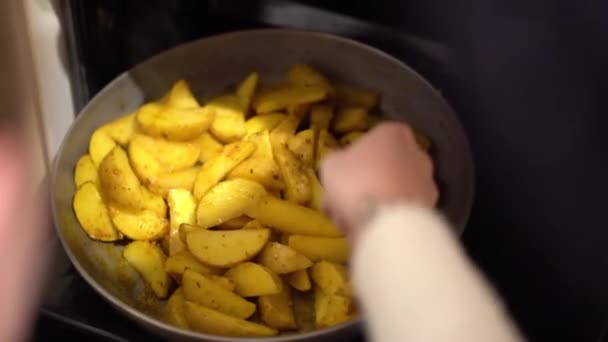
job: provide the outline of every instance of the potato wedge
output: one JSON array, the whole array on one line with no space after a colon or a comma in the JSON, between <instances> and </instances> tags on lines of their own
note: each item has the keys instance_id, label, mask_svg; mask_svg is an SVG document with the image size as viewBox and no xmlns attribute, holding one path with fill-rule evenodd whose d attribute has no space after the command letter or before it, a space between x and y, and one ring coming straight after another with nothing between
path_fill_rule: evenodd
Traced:
<instances>
[{"instance_id":1,"label":"potato wedge","mask_svg":"<svg viewBox=\"0 0 608 342\"><path fill-rule=\"evenodd\" d=\"M199 108L199 104L192 92L188 84L184 79L180 79L174 83L167 96L167 104L170 106L182 109L194 109Z\"/></svg>"},{"instance_id":2,"label":"potato wedge","mask_svg":"<svg viewBox=\"0 0 608 342\"><path fill-rule=\"evenodd\" d=\"M84 230L91 239L102 241L114 241L122 239L122 235L114 226L109 215L108 209L105 204L96 186L93 182L89 181L81 185L74 195L73 204L73 208L77 219Z\"/></svg>"},{"instance_id":3,"label":"potato wedge","mask_svg":"<svg viewBox=\"0 0 608 342\"><path fill-rule=\"evenodd\" d=\"M185 224L181 224L179 230L179 235L183 242L186 243L187 239L187 234L193 231L200 230L207 230L204 228L202 228L195 225Z\"/></svg>"},{"instance_id":4,"label":"potato wedge","mask_svg":"<svg viewBox=\"0 0 608 342\"><path fill-rule=\"evenodd\" d=\"M258 260L260 264L267 267L275 273L280 274L291 273L300 270L306 269L313 265L310 259L288 246L275 242L269 242L259 255Z\"/></svg>"},{"instance_id":5,"label":"potato wedge","mask_svg":"<svg viewBox=\"0 0 608 342\"><path fill-rule=\"evenodd\" d=\"M170 190L177 189L185 190L191 192L193 188L196 178L200 172L201 168L200 166L195 166L183 170L166 173L163 173L156 175L149 187L152 192L164 198L168 196Z\"/></svg>"},{"instance_id":6,"label":"potato wedge","mask_svg":"<svg viewBox=\"0 0 608 342\"><path fill-rule=\"evenodd\" d=\"M282 290L277 294L259 296L258 301L258 305L262 321L270 327L282 330L288 330L297 328L293 308L293 302L291 296L291 291L287 284L282 284Z\"/></svg>"},{"instance_id":7,"label":"potato wedge","mask_svg":"<svg viewBox=\"0 0 608 342\"><path fill-rule=\"evenodd\" d=\"M189 141L198 138L201 134L207 130L213 121L213 113L202 108L182 108L164 105L156 103L149 103L142 106L138 111L136 115L136 120L142 131L148 135L155 137L163 138L175 141Z\"/></svg>"},{"instance_id":8,"label":"potato wedge","mask_svg":"<svg viewBox=\"0 0 608 342\"><path fill-rule=\"evenodd\" d=\"M270 196L265 196L256 206L249 208L246 214L251 217L256 219L262 224L273 228L279 231L291 234L309 235L331 237L338 237L343 236L331 221L320 212L312 209Z\"/></svg>"},{"instance_id":9,"label":"potato wedge","mask_svg":"<svg viewBox=\"0 0 608 342\"><path fill-rule=\"evenodd\" d=\"M192 195L188 190L180 189L173 189L168 192L167 200L169 208L170 225L169 228L169 255L172 256L186 249L185 242L183 242L179 235L179 229L182 224L194 224L196 219L196 203Z\"/></svg>"},{"instance_id":10,"label":"potato wedge","mask_svg":"<svg viewBox=\"0 0 608 342\"><path fill-rule=\"evenodd\" d=\"M168 322L180 328L187 329L189 328L186 320L185 313L184 305L185 301L182 290L179 287L170 297L168 301L166 306L165 317Z\"/></svg>"},{"instance_id":11,"label":"potato wedge","mask_svg":"<svg viewBox=\"0 0 608 342\"><path fill-rule=\"evenodd\" d=\"M331 84L327 78L321 73L310 66L305 64L297 64L290 68L287 74L287 80L289 84L296 86L318 86L322 88L326 89L329 94L333 94L333 88Z\"/></svg>"},{"instance_id":12,"label":"potato wedge","mask_svg":"<svg viewBox=\"0 0 608 342\"><path fill-rule=\"evenodd\" d=\"M275 113L270 113L262 115L255 116L246 121L245 125L246 129L246 135L249 135L266 130L271 131L282 121L283 121L286 115L282 113L277 112Z\"/></svg>"},{"instance_id":13,"label":"potato wedge","mask_svg":"<svg viewBox=\"0 0 608 342\"><path fill-rule=\"evenodd\" d=\"M303 117L299 112L292 112L283 119L270 133L270 139L273 149L277 147L287 145L289 138L295 135L297 128Z\"/></svg>"},{"instance_id":14,"label":"potato wedge","mask_svg":"<svg viewBox=\"0 0 608 342\"><path fill-rule=\"evenodd\" d=\"M236 166L251 155L255 151L256 147L253 143L245 141L242 141L226 145L220 154L214 157L204 164L195 182L193 192L195 199L200 200L206 192L219 182L222 179Z\"/></svg>"},{"instance_id":15,"label":"potato wedge","mask_svg":"<svg viewBox=\"0 0 608 342\"><path fill-rule=\"evenodd\" d=\"M311 129L307 129L298 133L294 136L289 138L287 144L289 149L304 165L309 166L314 166L314 131Z\"/></svg>"},{"instance_id":16,"label":"potato wedge","mask_svg":"<svg viewBox=\"0 0 608 342\"><path fill-rule=\"evenodd\" d=\"M207 112L212 113L215 118L210 128L210 132L219 140L225 143L228 143L236 141L244 137L246 131L245 126L245 107L237 95L233 94L228 94L223 96L213 99L207 103L204 107Z\"/></svg>"},{"instance_id":17,"label":"potato wedge","mask_svg":"<svg viewBox=\"0 0 608 342\"><path fill-rule=\"evenodd\" d=\"M160 218L166 218L168 209L166 203L163 198L159 195L153 193L143 186L141 189L143 201L142 206L145 210L149 210L153 212Z\"/></svg>"},{"instance_id":18,"label":"potato wedge","mask_svg":"<svg viewBox=\"0 0 608 342\"><path fill-rule=\"evenodd\" d=\"M352 289L348 279L348 273L345 267L336 263L325 261L320 261L313 266L310 271L311 278L317 286L327 294L333 295L352 296Z\"/></svg>"},{"instance_id":19,"label":"potato wedge","mask_svg":"<svg viewBox=\"0 0 608 342\"><path fill-rule=\"evenodd\" d=\"M147 241L133 241L124 248L123 255L127 261L141 276L150 287L157 297L162 299L168 296L171 283L169 276L165 270L164 266L166 257L159 246Z\"/></svg>"},{"instance_id":20,"label":"potato wedge","mask_svg":"<svg viewBox=\"0 0 608 342\"><path fill-rule=\"evenodd\" d=\"M131 139L137 131L137 127L135 119L136 112L123 116L108 123L103 126L103 130L117 143L124 147L128 145Z\"/></svg>"},{"instance_id":21,"label":"potato wedge","mask_svg":"<svg viewBox=\"0 0 608 342\"><path fill-rule=\"evenodd\" d=\"M285 279L289 285L291 285L293 288L303 292L309 291L312 287L310 279L307 270L300 270L289 274L285 275Z\"/></svg>"},{"instance_id":22,"label":"potato wedge","mask_svg":"<svg viewBox=\"0 0 608 342\"><path fill-rule=\"evenodd\" d=\"M354 131L342 136L339 141L341 146L346 146L350 145L356 141L364 135L364 132Z\"/></svg>"},{"instance_id":23,"label":"potato wedge","mask_svg":"<svg viewBox=\"0 0 608 342\"><path fill-rule=\"evenodd\" d=\"M318 288L315 288L315 320L317 328L324 328L334 326L344 322L352 318L351 312L353 303L351 298L339 295L335 295L329 294Z\"/></svg>"},{"instance_id":24,"label":"potato wedge","mask_svg":"<svg viewBox=\"0 0 608 342\"><path fill-rule=\"evenodd\" d=\"M76 188L87 182L91 182L97 185L99 183L98 178L98 172L97 167L92 160L89 154L84 154L78 161L75 168L74 175L74 181Z\"/></svg>"},{"instance_id":25,"label":"potato wedge","mask_svg":"<svg viewBox=\"0 0 608 342\"><path fill-rule=\"evenodd\" d=\"M202 198L199 203L197 210L197 225L203 228L207 228L215 226L227 221L244 215L248 208L255 205L259 201L267 194L265 190L259 183L244 179L234 179L232 180L222 181L209 190Z\"/></svg>"},{"instance_id":26,"label":"potato wedge","mask_svg":"<svg viewBox=\"0 0 608 342\"><path fill-rule=\"evenodd\" d=\"M322 161L325 156L330 152L335 149L339 147L339 145L335 138L326 130L321 130L318 135L317 142L315 161L316 161L316 169L319 170Z\"/></svg>"},{"instance_id":27,"label":"potato wedge","mask_svg":"<svg viewBox=\"0 0 608 342\"><path fill-rule=\"evenodd\" d=\"M247 224L252 221L252 219L244 215L224 222L218 226L219 229L228 230L234 230L243 228Z\"/></svg>"},{"instance_id":28,"label":"potato wedge","mask_svg":"<svg viewBox=\"0 0 608 342\"><path fill-rule=\"evenodd\" d=\"M128 152L133 171L137 176L141 183L146 186L156 180L157 176L165 171L164 167L152 152L145 148L140 139L134 138L128 146Z\"/></svg>"},{"instance_id":29,"label":"potato wedge","mask_svg":"<svg viewBox=\"0 0 608 342\"><path fill-rule=\"evenodd\" d=\"M200 152L200 144L196 141L179 142L171 141L160 138L155 138L139 134L134 136L132 143L138 142L141 147L149 151L162 165L164 171L172 172L173 171L185 169L191 167L199 160Z\"/></svg>"},{"instance_id":30,"label":"potato wedge","mask_svg":"<svg viewBox=\"0 0 608 342\"><path fill-rule=\"evenodd\" d=\"M328 90L324 87L318 86L282 86L259 95L254 102L254 106L257 113L268 113L281 110L290 106L317 102L325 99L329 94Z\"/></svg>"},{"instance_id":31,"label":"potato wedge","mask_svg":"<svg viewBox=\"0 0 608 342\"><path fill-rule=\"evenodd\" d=\"M227 179L247 179L258 183L270 190L280 190L284 188L284 184L281 177L281 173L279 167L273 159L261 157L251 157L238 165L227 175Z\"/></svg>"},{"instance_id":32,"label":"potato wedge","mask_svg":"<svg viewBox=\"0 0 608 342\"><path fill-rule=\"evenodd\" d=\"M264 226L256 220L252 220L242 227L242 229L246 230L259 229L264 229L268 228Z\"/></svg>"},{"instance_id":33,"label":"potato wedge","mask_svg":"<svg viewBox=\"0 0 608 342\"><path fill-rule=\"evenodd\" d=\"M99 166L106 156L116 147L116 143L114 141L110 136L103 128L98 128L100 129L95 130L90 139L89 146L89 154L92 160L96 166Z\"/></svg>"},{"instance_id":34,"label":"potato wedge","mask_svg":"<svg viewBox=\"0 0 608 342\"><path fill-rule=\"evenodd\" d=\"M365 108L355 107L346 107L340 109L337 113L332 125L332 129L339 134L346 134L355 131L361 131L366 130L369 126L368 116L368 112Z\"/></svg>"},{"instance_id":35,"label":"potato wedge","mask_svg":"<svg viewBox=\"0 0 608 342\"><path fill-rule=\"evenodd\" d=\"M243 108L246 113L249 109L255 92L259 77L259 74L256 72L252 72L254 73L249 74L246 79L242 81L238 87L236 92L237 96L240 100Z\"/></svg>"},{"instance_id":36,"label":"potato wedge","mask_svg":"<svg viewBox=\"0 0 608 342\"><path fill-rule=\"evenodd\" d=\"M168 257L164 265L164 270L180 283L183 273L188 269L189 269L201 274L209 276L223 274L223 269L205 265L198 261L191 253L186 250L184 250L172 256Z\"/></svg>"},{"instance_id":37,"label":"potato wedge","mask_svg":"<svg viewBox=\"0 0 608 342\"><path fill-rule=\"evenodd\" d=\"M119 146L115 146L99 165L99 178L102 189L108 200L129 209L140 210L145 208L144 203L144 197L139 179L135 174L129 162L126 152Z\"/></svg>"},{"instance_id":38,"label":"potato wedge","mask_svg":"<svg viewBox=\"0 0 608 342\"><path fill-rule=\"evenodd\" d=\"M288 239L288 245L292 248L301 253L313 261L327 260L338 263L344 263L347 261L350 254L350 249L346 238L336 237L322 237L314 236L290 235Z\"/></svg>"},{"instance_id":39,"label":"potato wedge","mask_svg":"<svg viewBox=\"0 0 608 342\"><path fill-rule=\"evenodd\" d=\"M336 93L336 97L339 103L346 106L355 107L360 107L369 110L377 106L379 99L379 95L377 92L362 88L344 84L337 83L339 84L334 84L334 88Z\"/></svg>"},{"instance_id":40,"label":"potato wedge","mask_svg":"<svg viewBox=\"0 0 608 342\"><path fill-rule=\"evenodd\" d=\"M329 130L331 121L334 115L332 106L327 104L320 104L312 106L310 120L311 127L315 133L319 132L321 130Z\"/></svg>"},{"instance_id":41,"label":"potato wedge","mask_svg":"<svg viewBox=\"0 0 608 342\"><path fill-rule=\"evenodd\" d=\"M277 330L258 324L234 317L186 300L185 305L185 315L189 326L193 329L200 332L205 333L226 336L257 336L259 337L274 336L278 334Z\"/></svg>"},{"instance_id":42,"label":"potato wedge","mask_svg":"<svg viewBox=\"0 0 608 342\"><path fill-rule=\"evenodd\" d=\"M307 174L309 178L311 185L311 194L310 207L318 211L322 211L322 205L323 189L317 176L316 172L310 168L307 169Z\"/></svg>"},{"instance_id":43,"label":"potato wedge","mask_svg":"<svg viewBox=\"0 0 608 342\"><path fill-rule=\"evenodd\" d=\"M189 250L200 261L208 265L219 267L230 267L242 262L250 259L259 253L267 242L271 231L267 229L249 230L219 231L212 231L201 229L197 229L187 234L186 242Z\"/></svg>"},{"instance_id":44,"label":"potato wedge","mask_svg":"<svg viewBox=\"0 0 608 342\"><path fill-rule=\"evenodd\" d=\"M274 160L274 156L271 143L269 131L263 129L263 131L251 134L245 137L245 140L253 143L256 145L256 149L253 154L251 158L265 158L269 159Z\"/></svg>"},{"instance_id":45,"label":"potato wedge","mask_svg":"<svg viewBox=\"0 0 608 342\"><path fill-rule=\"evenodd\" d=\"M276 294L282 290L282 282L278 275L267 268L261 265L251 262L244 262L235 266L226 272L225 276L235 283L235 292L242 297L254 297L263 295Z\"/></svg>"},{"instance_id":46,"label":"potato wedge","mask_svg":"<svg viewBox=\"0 0 608 342\"><path fill-rule=\"evenodd\" d=\"M242 298L213 281L205 276L188 269L184 273L182 279L182 286L184 297L188 300L235 317L245 319L251 316L254 312L256 308L254 304Z\"/></svg>"},{"instance_id":47,"label":"potato wedge","mask_svg":"<svg viewBox=\"0 0 608 342\"><path fill-rule=\"evenodd\" d=\"M145 210L135 212L127 209L120 209L117 207L110 205L109 210L110 216L116 229L129 238L135 240L153 240L161 238L167 234L169 224L167 219L159 217L153 211Z\"/></svg>"},{"instance_id":48,"label":"potato wedge","mask_svg":"<svg viewBox=\"0 0 608 342\"><path fill-rule=\"evenodd\" d=\"M280 169L282 178L285 184L285 193L287 200L297 204L304 204L310 201L312 194L310 181L306 172L305 165L286 147L281 145L274 148L275 159Z\"/></svg>"},{"instance_id":49,"label":"potato wedge","mask_svg":"<svg viewBox=\"0 0 608 342\"><path fill-rule=\"evenodd\" d=\"M212 281L218 285L231 292L234 292L236 286L234 282L225 276L211 275L206 276Z\"/></svg>"},{"instance_id":50,"label":"potato wedge","mask_svg":"<svg viewBox=\"0 0 608 342\"><path fill-rule=\"evenodd\" d=\"M209 132L205 132L198 138L198 142L200 147L200 152L199 161L203 163L207 162L209 160L213 157L221 153L224 145L213 137Z\"/></svg>"}]
</instances>

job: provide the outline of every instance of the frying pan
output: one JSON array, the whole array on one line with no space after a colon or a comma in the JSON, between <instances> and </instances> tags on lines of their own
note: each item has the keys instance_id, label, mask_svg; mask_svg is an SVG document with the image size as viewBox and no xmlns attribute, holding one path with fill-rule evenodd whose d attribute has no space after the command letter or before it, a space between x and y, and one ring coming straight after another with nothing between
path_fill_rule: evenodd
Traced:
<instances>
[{"instance_id":1,"label":"frying pan","mask_svg":"<svg viewBox=\"0 0 608 342\"><path fill-rule=\"evenodd\" d=\"M79 157L87 152L89 138L94 130L105 122L133 111L145 102L161 97L177 79L183 78L190 84L198 98L205 99L233 88L239 80L252 71L259 71L262 83L276 81L295 63L308 63L321 70L331 79L376 90L381 93L381 112L386 119L406 121L429 136L433 144L436 177L440 185L441 198L438 206L459 234L463 232L470 211L474 192L474 169L469 144L459 121L440 93L410 68L391 56L361 43L331 35L301 31L269 29L237 32L212 37L179 46L147 60L119 76L96 95L77 117L63 141L53 166L51 190L53 220L63 247L77 270L90 285L120 312L133 319L146 329L173 340L208 341L332 341L345 339L357 334L362 323L359 318L335 327L316 331L295 333L266 339L223 337L187 331L172 326L160 320L164 302L158 301L136 273L121 256L124 244L104 243L89 239L80 226L72 209L72 201L76 189L73 180L74 167Z\"/></svg>"}]
</instances>

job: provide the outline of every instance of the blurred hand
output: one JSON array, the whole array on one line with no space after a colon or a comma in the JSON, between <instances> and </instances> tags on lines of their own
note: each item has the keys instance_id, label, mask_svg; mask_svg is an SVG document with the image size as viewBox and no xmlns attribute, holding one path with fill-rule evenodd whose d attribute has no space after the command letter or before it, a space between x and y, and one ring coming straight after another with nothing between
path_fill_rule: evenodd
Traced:
<instances>
[{"instance_id":1,"label":"blurred hand","mask_svg":"<svg viewBox=\"0 0 608 342\"><path fill-rule=\"evenodd\" d=\"M325 189L323 201L324 208L328 214L352 241L356 240L358 229L375 204L384 202L405 201L418 205L434 207L438 198L438 192L433 177L433 166L430 157L418 146L413 132L407 125L400 123L382 123L346 149L329 154L323 162L320 171L320 177Z\"/></svg>"}]
</instances>

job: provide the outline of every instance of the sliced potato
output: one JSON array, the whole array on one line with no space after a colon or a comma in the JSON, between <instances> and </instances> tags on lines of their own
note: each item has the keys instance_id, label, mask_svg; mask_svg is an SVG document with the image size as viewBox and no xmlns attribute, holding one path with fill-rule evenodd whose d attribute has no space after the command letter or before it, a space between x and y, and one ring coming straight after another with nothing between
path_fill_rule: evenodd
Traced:
<instances>
[{"instance_id":1,"label":"sliced potato","mask_svg":"<svg viewBox=\"0 0 608 342\"><path fill-rule=\"evenodd\" d=\"M315 319L317 328L324 328L334 326L344 322L352 318L351 312L353 303L351 298L344 296L332 294L329 294L318 288L315 288Z\"/></svg>"},{"instance_id":2,"label":"sliced potato","mask_svg":"<svg viewBox=\"0 0 608 342\"><path fill-rule=\"evenodd\" d=\"M145 210L134 212L127 209L119 209L118 207L110 206L109 210L110 216L115 227L123 234L133 240L153 240L161 238L167 234L169 224L167 219L158 216L153 211Z\"/></svg>"},{"instance_id":3,"label":"sliced potato","mask_svg":"<svg viewBox=\"0 0 608 342\"><path fill-rule=\"evenodd\" d=\"M287 144L289 149L304 165L309 166L314 166L314 131L311 129L307 129L300 132L294 136L289 138Z\"/></svg>"},{"instance_id":4,"label":"sliced potato","mask_svg":"<svg viewBox=\"0 0 608 342\"><path fill-rule=\"evenodd\" d=\"M99 178L102 189L108 200L116 203L124 207L136 210L144 209L144 197L139 180L132 169L125 151L119 146L115 146L99 165Z\"/></svg>"},{"instance_id":5,"label":"sliced potato","mask_svg":"<svg viewBox=\"0 0 608 342\"><path fill-rule=\"evenodd\" d=\"M249 135L266 130L271 131L282 121L283 121L286 115L282 113L277 112L275 113L270 113L262 115L255 116L246 121L245 125L246 129L246 134Z\"/></svg>"},{"instance_id":6,"label":"sliced potato","mask_svg":"<svg viewBox=\"0 0 608 342\"><path fill-rule=\"evenodd\" d=\"M246 141L242 141L226 145L220 154L214 157L204 164L195 182L193 191L195 198L200 200L206 192L219 182L222 179L237 165L247 158L255 151L256 147L253 143Z\"/></svg>"},{"instance_id":7,"label":"sliced potato","mask_svg":"<svg viewBox=\"0 0 608 342\"><path fill-rule=\"evenodd\" d=\"M207 162L209 160L213 157L221 153L224 145L213 137L209 132L205 132L198 138L198 142L200 147L200 152L199 161L203 163Z\"/></svg>"},{"instance_id":8,"label":"sliced potato","mask_svg":"<svg viewBox=\"0 0 608 342\"><path fill-rule=\"evenodd\" d=\"M312 209L270 196L266 196L253 207L248 210L247 215L258 220L262 224L273 228L279 231L291 234L311 235L315 236L336 237L343 236L331 221L320 212Z\"/></svg>"},{"instance_id":9,"label":"sliced potato","mask_svg":"<svg viewBox=\"0 0 608 342\"><path fill-rule=\"evenodd\" d=\"M373 91L345 84L335 84L334 87L338 101L343 105L349 106L360 107L369 110L377 106L379 98L379 94Z\"/></svg>"},{"instance_id":10,"label":"sliced potato","mask_svg":"<svg viewBox=\"0 0 608 342\"><path fill-rule=\"evenodd\" d=\"M116 230L110 218L108 210L96 186L93 182L89 181L81 185L74 195L73 203L73 207L76 216L83 229L91 239L102 241L114 241L119 240L123 237L118 230Z\"/></svg>"},{"instance_id":11,"label":"sliced potato","mask_svg":"<svg viewBox=\"0 0 608 342\"><path fill-rule=\"evenodd\" d=\"M185 315L189 326L195 330L204 333L226 336L274 336L278 334L277 330L258 324L234 317L198 304L187 301L185 303Z\"/></svg>"},{"instance_id":12,"label":"sliced potato","mask_svg":"<svg viewBox=\"0 0 608 342\"><path fill-rule=\"evenodd\" d=\"M274 160L274 156L271 143L269 131L268 130L264 130L247 136L246 135L245 140L253 143L256 145L256 149L252 156L252 157L257 158L265 158L269 159Z\"/></svg>"},{"instance_id":13,"label":"sliced potato","mask_svg":"<svg viewBox=\"0 0 608 342\"><path fill-rule=\"evenodd\" d=\"M191 192L193 188L196 178L200 172L201 168L200 166L196 166L182 170L158 174L149 186L150 190L161 197L167 197L170 191L170 190L177 189L185 190Z\"/></svg>"},{"instance_id":14,"label":"sliced potato","mask_svg":"<svg viewBox=\"0 0 608 342\"><path fill-rule=\"evenodd\" d=\"M303 204L308 202L312 197L310 181L306 172L306 166L286 147L281 145L274 148L275 159L280 169L282 178L285 184L285 195L288 201L298 204Z\"/></svg>"},{"instance_id":15,"label":"sliced potato","mask_svg":"<svg viewBox=\"0 0 608 342\"><path fill-rule=\"evenodd\" d=\"M350 145L356 141L364 135L364 132L354 131L345 135L341 138L340 139L340 143L343 147L344 146Z\"/></svg>"},{"instance_id":16,"label":"sliced potato","mask_svg":"<svg viewBox=\"0 0 608 342\"><path fill-rule=\"evenodd\" d=\"M186 320L184 306L185 300L181 288L178 288L171 296L168 301L166 307L165 316L168 322L180 328L189 329L188 324Z\"/></svg>"},{"instance_id":17,"label":"sliced potato","mask_svg":"<svg viewBox=\"0 0 608 342\"><path fill-rule=\"evenodd\" d=\"M262 321L269 326L281 330L288 330L297 328L294 313L290 287L283 283L281 292L276 294L259 296L258 301L258 305Z\"/></svg>"},{"instance_id":18,"label":"sliced potato","mask_svg":"<svg viewBox=\"0 0 608 342\"><path fill-rule=\"evenodd\" d=\"M293 105L312 103L323 100L328 96L329 92L325 87L319 86L281 86L259 95L256 99L254 106L257 113L268 113L278 111Z\"/></svg>"},{"instance_id":19,"label":"sliced potato","mask_svg":"<svg viewBox=\"0 0 608 342\"><path fill-rule=\"evenodd\" d=\"M212 231L201 229L197 229L187 234L186 240L188 248L195 257L202 262L208 265L219 267L230 267L239 263L250 259L259 253L266 243L270 235L270 230L266 229L250 230L218 231Z\"/></svg>"},{"instance_id":20,"label":"sliced potato","mask_svg":"<svg viewBox=\"0 0 608 342\"><path fill-rule=\"evenodd\" d=\"M98 128L100 129L95 130L91 137L89 144L89 154L92 160L96 166L99 166L106 156L116 147L116 143L114 141L110 136L103 128Z\"/></svg>"},{"instance_id":21,"label":"sliced potato","mask_svg":"<svg viewBox=\"0 0 608 342\"><path fill-rule=\"evenodd\" d=\"M314 264L307 257L288 246L275 242L269 242L259 255L258 260L260 264L265 266L277 274L291 273L300 270L306 269Z\"/></svg>"},{"instance_id":22,"label":"sliced potato","mask_svg":"<svg viewBox=\"0 0 608 342\"><path fill-rule=\"evenodd\" d=\"M252 221L252 219L244 215L224 222L218 226L219 229L228 230L234 230L243 228L247 224Z\"/></svg>"},{"instance_id":23,"label":"sliced potato","mask_svg":"<svg viewBox=\"0 0 608 342\"><path fill-rule=\"evenodd\" d=\"M368 112L365 108L357 107L346 107L340 109L337 113L332 125L332 129L336 132L340 134L344 134L349 133L355 131L359 131L366 130L369 126L368 116Z\"/></svg>"},{"instance_id":24,"label":"sliced potato","mask_svg":"<svg viewBox=\"0 0 608 342\"><path fill-rule=\"evenodd\" d=\"M247 76L247 77L238 87L236 93L242 104L242 107L246 112L249 108L258 82L259 76L257 72L254 72Z\"/></svg>"},{"instance_id":25,"label":"sliced potato","mask_svg":"<svg viewBox=\"0 0 608 342\"><path fill-rule=\"evenodd\" d=\"M267 194L265 190L259 183L244 179L235 179L220 182L212 188L204 195L199 203L197 211L197 225L203 228L207 228L215 226L227 221L241 216L245 214L249 207L253 206Z\"/></svg>"},{"instance_id":26,"label":"sliced potato","mask_svg":"<svg viewBox=\"0 0 608 342\"><path fill-rule=\"evenodd\" d=\"M311 283L310 278L306 270L301 270L290 273L285 276L285 280L294 288L300 291L305 292L310 290L312 286Z\"/></svg>"},{"instance_id":27,"label":"sliced potato","mask_svg":"<svg viewBox=\"0 0 608 342\"><path fill-rule=\"evenodd\" d=\"M331 121L334 115L332 106L327 104L320 104L312 107L311 111L310 124L313 131L317 132L321 130L329 130Z\"/></svg>"},{"instance_id":28,"label":"sliced potato","mask_svg":"<svg viewBox=\"0 0 608 342\"><path fill-rule=\"evenodd\" d=\"M166 257L160 247L148 241L133 241L124 248L123 255L124 257L142 277L151 288L157 297L162 299L168 296L171 283L169 276L165 270L164 267Z\"/></svg>"},{"instance_id":29,"label":"sliced potato","mask_svg":"<svg viewBox=\"0 0 608 342\"><path fill-rule=\"evenodd\" d=\"M222 269L217 268L200 263L187 249L167 258L164 267L165 271L175 279L181 282L182 275L188 268L200 274L211 276L212 275L218 275L222 273Z\"/></svg>"},{"instance_id":30,"label":"sliced potato","mask_svg":"<svg viewBox=\"0 0 608 342\"><path fill-rule=\"evenodd\" d=\"M210 128L210 132L219 140L226 143L234 142L242 138L245 134L245 107L237 95L233 94L228 94L209 101L204 107L205 110L213 114L215 118Z\"/></svg>"},{"instance_id":31,"label":"sliced potato","mask_svg":"<svg viewBox=\"0 0 608 342\"><path fill-rule=\"evenodd\" d=\"M188 269L184 273L182 279L182 287L185 299L207 307L239 318L245 319L251 316L254 312L256 308L254 304L242 298L213 281L207 277Z\"/></svg>"},{"instance_id":32,"label":"sliced potato","mask_svg":"<svg viewBox=\"0 0 608 342\"><path fill-rule=\"evenodd\" d=\"M307 174L309 178L311 185L311 194L310 207L318 211L322 211L322 203L323 189L315 171L309 168L307 170Z\"/></svg>"},{"instance_id":33,"label":"sliced potato","mask_svg":"<svg viewBox=\"0 0 608 342\"><path fill-rule=\"evenodd\" d=\"M98 185L98 172L97 167L92 160L89 154L84 154L78 161L75 168L74 179L75 184L77 189L83 184L87 182L91 182Z\"/></svg>"},{"instance_id":34,"label":"sliced potato","mask_svg":"<svg viewBox=\"0 0 608 342\"><path fill-rule=\"evenodd\" d=\"M174 83L171 89L168 94L167 99L167 104L170 106L183 109L194 109L199 108L199 104L192 92L188 84L184 79L180 79Z\"/></svg>"},{"instance_id":35,"label":"sliced potato","mask_svg":"<svg viewBox=\"0 0 608 342\"><path fill-rule=\"evenodd\" d=\"M290 235L288 239L288 245L297 251L301 253L313 261L325 260L340 263L345 263L348 259L350 252L349 246L346 238L337 237L337 238L312 236L294 235Z\"/></svg>"},{"instance_id":36,"label":"sliced potato","mask_svg":"<svg viewBox=\"0 0 608 342\"><path fill-rule=\"evenodd\" d=\"M196 219L196 203L190 191L182 189L173 189L168 192L167 200L169 208L170 225L169 234L169 255L172 256L186 249L185 243L182 240L179 235L179 229L182 224L194 224Z\"/></svg>"},{"instance_id":37,"label":"sliced potato","mask_svg":"<svg viewBox=\"0 0 608 342\"><path fill-rule=\"evenodd\" d=\"M287 74L287 79L290 84L296 86L318 86L326 89L329 94L333 93L333 88L331 84L327 78L321 73L310 66L305 64L297 64L290 68Z\"/></svg>"},{"instance_id":38,"label":"sliced potato","mask_svg":"<svg viewBox=\"0 0 608 342\"><path fill-rule=\"evenodd\" d=\"M226 272L225 276L235 283L235 292L241 296L246 297L254 297L263 295L276 294L280 292L282 288L282 282L279 276L266 267L252 262L244 262L235 266Z\"/></svg>"},{"instance_id":39,"label":"sliced potato","mask_svg":"<svg viewBox=\"0 0 608 342\"><path fill-rule=\"evenodd\" d=\"M310 274L312 279L317 286L326 293L333 295L352 296L352 289L348 280L348 273L345 267L336 263L325 261L320 261L311 268Z\"/></svg>"},{"instance_id":40,"label":"sliced potato","mask_svg":"<svg viewBox=\"0 0 608 342\"><path fill-rule=\"evenodd\" d=\"M258 183L270 190L280 190L284 188L284 184L281 177L281 173L279 167L273 159L261 157L251 157L238 165L228 174L227 179L247 179Z\"/></svg>"},{"instance_id":41,"label":"sliced potato","mask_svg":"<svg viewBox=\"0 0 608 342\"><path fill-rule=\"evenodd\" d=\"M138 111L136 115L137 122L142 131L150 136L163 138L176 141L189 141L197 138L208 129L214 119L213 113L202 108L183 108L164 105L156 103L149 103L142 106Z\"/></svg>"},{"instance_id":42,"label":"sliced potato","mask_svg":"<svg viewBox=\"0 0 608 342\"><path fill-rule=\"evenodd\" d=\"M234 282L228 278L224 276L212 275L208 275L209 279L214 282L218 285L231 292L234 292L236 286Z\"/></svg>"}]
</instances>

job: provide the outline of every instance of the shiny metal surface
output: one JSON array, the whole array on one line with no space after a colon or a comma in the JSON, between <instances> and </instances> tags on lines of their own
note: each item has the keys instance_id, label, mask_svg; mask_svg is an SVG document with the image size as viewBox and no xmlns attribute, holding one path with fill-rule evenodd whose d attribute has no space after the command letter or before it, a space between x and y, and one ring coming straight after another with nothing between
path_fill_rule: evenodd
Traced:
<instances>
[{"instance_id":1,"label":"shiny metal surface","mask_svg":"<svg viewBox=\"0 0 608 342\"><path fill-rule=\"evenodd\" d=\"M417 74L399 61L377 50L353 41L325 34L277 29L236 32L217 36L182 45L152 58L121 75L100 92L83 110L78 116L64 140L53 167L51 190L53 218L62 244L73 264L92 287L120 311L147 329L174 340L209 341L330 341L346 339L357 334L361 323L359 319L328 329L306 333L280 336L270 339L220 337L181 330L159 320L163 305L145 287L135 272L121 257L123 245L98 242L89 239L79 225L72 209L72 200L75 190L73 179L74 166L81 155L87 152L89 138L95 128L112 119L130 112L146 101L158 98L166 92L175 80L183 78L189 82L197 96L204 99L222 92L233 86L251 71L259 71L263 82L277 80L292 64L304 62L312 64L332 78L377 90L382 94L381 109L387 119L404 120L426 133L434 143L433 158L442 193L440 208L459 233L463 231L471 208L474 191L474 167L468 143L458 119L439 93Z\"/></svg>"}]
</instances>

